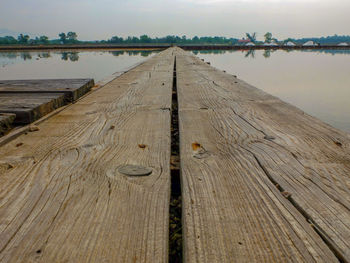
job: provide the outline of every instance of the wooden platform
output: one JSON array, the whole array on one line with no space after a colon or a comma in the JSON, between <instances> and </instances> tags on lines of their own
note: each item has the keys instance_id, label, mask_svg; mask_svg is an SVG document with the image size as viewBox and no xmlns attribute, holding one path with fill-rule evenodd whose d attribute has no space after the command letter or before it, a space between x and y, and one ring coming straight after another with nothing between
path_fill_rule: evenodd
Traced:
<instances>
[{"instance_id":1,"label":"wooden platform","mask_svg":"<svg viewBox=\"0 0 350 263\"><path fill-rule=\"evenodd\" d=\"M7 113L0 113L0 136L4 135L4 133L10 129L13 122L16 116L15 114Z\"/></svg>"},{"instance_id":2,"label":"wooden platform","mask_svg":"<svg viewBox=\"0 0 350 263\"><path fill-rule=\"evenodd\" d=\"M177 48L176 54L179 107L180 140L184 211L184 253L186 262L337 262L335 255L346 263L350 261L350 143L349 134L339 131L306 114L300 110L237 79L233 76L215 69L195 57Z\"/></svg>"},{"instance_id":3,"label":"wooden platform","mask_svg":"<svg viewBox=\"0 0 350 263\"><path fill-rule=\"evenodd\" d=\"M42 93L38 94L14 93L0 93L0 113L13 113L16 117L14 122L18 124L25 124L30 123L36 120L54 110L64 105L65 105L64 95L59 93Z\"/></svg>"},{"instance_id":4,"label":"wooden platform","mask_svg":"<svg viewBox=\"0 0 350 263\"><path fill-rule=\"evenodd\" d=\"M17 124L23 124L30 123L36 120L50 112L68 103L76 100L89 91L93 86L95 82L91 79L46 79L41 80L0 80L0 112L5 113L13 113L17 115L14 121Z\"/></svg>"},{"instance_id":5,"label":"wooden platform","mask_svg":"<svg viewBox=\"0 0 350 263\"><path fill-rule=\"evenodd\" d=\"M39 124L38 130L18 136L0 148L0 262L169 262L175 261L167 256L173 248L169 244L169 204L171 193L171 145L179 144L182 210L183 262L350 262L350 136L325 124L288 104L212 67L179 48L169 48ZM174 111L178 112L180 141L174 142L172 138ZM145 172L144 176L126 175L124 165L139 165L131 173Z\"/></svg>"},{"instance_id":6,"label":"wooden platform","mask_svg":"<svg viewBox=\"0 0 350 263\"><path fill-rule=\"evenodd\" d=\"M89 91L94 85L94 79L41 79L39 80L0 80L0 93L32 93L63 93L66 100L70 102L76 100L83 95Z\"/></svg>"},{"instance_id":7,"label":"wooden platform","mask_svg":"<svg viewBox=\"0 0 350 263\"><path fill-rule=\"evenodd\" d=\"M167 262L168 219L170 186L170 115L173 68L173 56L171 50L167 50L127 73L86 97L39 125L40 130L23 135L0 148L0 161L2 166L9 168L0 172L0 262ZM140 177L125 176L118 172L119 167L126 164L142 165L152 169L152 175Z\"/></svg>"}]
</instances>

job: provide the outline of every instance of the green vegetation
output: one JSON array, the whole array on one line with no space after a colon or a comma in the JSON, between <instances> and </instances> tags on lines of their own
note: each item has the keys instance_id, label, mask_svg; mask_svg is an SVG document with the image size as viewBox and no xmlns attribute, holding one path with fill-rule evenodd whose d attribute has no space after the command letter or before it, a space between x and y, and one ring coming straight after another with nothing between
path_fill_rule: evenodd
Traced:
<instances>
[{"instance_id":1,"label":"green vegetation","mask_svg":"<svg viewBox=\"0 0 350 263\"><path fill-rule=\"evenodd\" d=\"M264 35L265 39L265 43L271 43L272 39L272 33L268 32Z\"/></svg>"},{"instance_id":2,"label":"green vegetation","mask_svg":"<svg viewBox=\"0 0 350 263\"><path fill-rule=\"evenodd\" d=\"M82 44L119 44L123 45L134 44L183 44L190 45L207 44L211 45L213 44L234 45L239 43L239 39L231 37L231 38L216 36L213 37L207 36L200 37L196 36L189 38L186 36L181 36L170 35L163 37L157 37L153 38L146 35L141 35L140 37L130 36L125 38L117 36L114 36L107 40L87 41L80 41L76 32L71 31L67 33L62 32L58 34L58 38L50 40L47 36L43 35L39 37L32 38L28 35L24 34L20 34L17 38L10 36L0 37L0 45L37 45ZM308 38L296 39L290 38L280 41L272 37L272 33L268 32L264 35L264 41L257 41L257 34L255 33L246 33L246 39L256 44L270 43L274 42L284 43L290 41L301 44L311 40L317 43L324 44L335 44L343 42L350 42L350 36L340 36L336 35L332 36L317 38Z\"/></svg>"},{"instance_id":3,"label":"green vegetation","mask_svg":"<svg viewBox=\"0 0 350 263\"><path fill-rule=\"evenodd\" d=\"M231 45L237 43L238 39L234 38L218 37L220 36L210 37L200 37L196 36L192 38L188 38L185 36L180 37L178 36L170 35L165 37L157 38L152 38L146 35L141 35L140 37L132 36L125 38L114 36L111 39L98 41L82 41L78 40L78 36L76 32L72 32L65 33L63 32L58 34L58 38L51 40L46 36L42 36L32 39L27 35L22 34L16 39L11 36L0 37L0 45L11 45L20 44L24 45L47 44L89 44L93 43L100 44L106 44L110 43L115 44L224 44Z\"/></svg>"},{"instance_id":4,"label":"green vegetation","mask_svg":"<svg viewBox=\"0 0 350 263\"><path fill-rule=\"evenodd\" d=\"M297 43L304 43L308 41L313 41L317 43L324 44L329 44L340 43L345 42L350 43L350 36L348 35L339 36L336 34L332 36L323 37L319 38L312 37L310 38L292 39L291 40Z\"/></svg>"},{"instance_id":5,"label":"green vegetation","mask_svg":"<svg viewBox=\"0 0 350 263\"><path fill-rule=\"evenodd\" d=\"M59 37L59 41L60 39L61 44L72 44L81 42L77 40L77 34L74 32L71 31L66 34L63 32L58 35Z\"/></svg>"},{"instance_id":6,"label":"green vegetation","mask_svg":"<svg viewBox=\"0 0 350 263\"><path fill-rule=\"evenodd\" d=\"M35 45L66 44L72 44L87 43L91 43L89 42L81 41L77 40L78 36L77 33L70 31L72 32L58 34L59 39L56 39L50 40L47 36L43 35L39 37L32 38L31 39L29 35L25 35L21 34L17 37L17 39L11 36L0 37L0 45Z\"/></svg>"},{"instance_id":7,"label":"green vegetation","mask_svg":"<svg viewBox=\"0 0 350 263\"><path fill-rule=\"evenodd\" d=\"M258 42L256 41L257 33L255 32L251 34L247 33L246 32L246 37L253 43L254 43Z\"/></svg>"},{"instance_id":8,"label":"green vegetation","mask_svg":"<svg viewBox=\"0 0 350 263\"><path fill-rule=\"evenodd\" d=\"M66 34L62 32L62 33L59 34L60 41L64 44L65 42L66 44L66 38L67 40Z\"/></svg>"},{"instance_id":9,"label":"green vegetation","mask_svg":"<svg viewBox=\"0 0 350 263\"><path fill-rule=\"evenodd\" d=\"M201 37L195 36L192 38L187 38L185 35L181 37L172 35L160 38L156 37L157 38L152 38L146 35L143 35L139 37L132 36L134 37L121 38L123 37L114 36L110 39L105 41L99 41L99 43L107 43L130 44L147 44L151 43L158 44L230 44L234 44L238 42L238 39L234 38L218 37L220 36L210 37Z\"/></svg>"},{"instance_id":10,"label":"green vegetation","mask_svg":"<svg viewBox=\"0 0 350 263\"><path fill-rule=\"evenodd\" d=\"M18 43L25 44L27 44L30 37L27 35L20 34L20 36L19 34L17 41L18 39Z\"/></svg>"}]
</instances>

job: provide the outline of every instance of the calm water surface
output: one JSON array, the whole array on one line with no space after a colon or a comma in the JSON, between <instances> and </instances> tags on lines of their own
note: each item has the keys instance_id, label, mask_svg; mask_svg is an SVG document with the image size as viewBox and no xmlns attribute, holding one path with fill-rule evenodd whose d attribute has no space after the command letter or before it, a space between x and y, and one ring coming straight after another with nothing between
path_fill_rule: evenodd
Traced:
<instances>
[{"instance_id":1,"label":"calm water surface","mask_svg":"<svg viewBox=\"0 0 350 263\"><path fill-rule=\"evenodd\" d=\"M296 106L308 113L328 123L337 128L350 132L350 50L326 51L269 51L257 50L255 51L193 51L196 55L210 62L213 66L235 75L251 84ZM48 52L0 52L0 80L11 79L72 78L93 78L98 81L116 72L124 70L154 55L158 51L83 51L79 52L63 51L52 51Z\"/></svg>"},{"instance_id":2,"label":"calm water surface","mask_svg":"<svg viewBox=\"0 0 350 263\"><path fill-rule=\"evenodd\" d=\"M294 105L308 113L339 129L350 132L350 50L306 51L293 51L287 52L282 50L272 51L257 50L255 51L207 51L193 52L198 56L210 62L212 66L224 70L228 73L235 74L241 79L281 99Z\"/></svg>"},{"instance_id":3,"label":"calm water surface","mask_svg":"<svg viewBox=\"0 0 350 263\"><path fill-rule=\"evenodd\" d=\"M67 78L94 78L96 82L119 71L122 71L134 65L143 61L157 53L157 51L122 51L83 51L79 52L61 51L39 52L0 52L0 80L23 79Z\"/></svg>"}]
</instances>

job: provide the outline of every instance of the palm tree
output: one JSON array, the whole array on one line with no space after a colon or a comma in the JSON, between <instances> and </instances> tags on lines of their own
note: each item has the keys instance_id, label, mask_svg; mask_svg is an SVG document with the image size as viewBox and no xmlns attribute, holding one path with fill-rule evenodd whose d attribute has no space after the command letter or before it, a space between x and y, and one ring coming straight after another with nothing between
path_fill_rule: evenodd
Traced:
<instances>
[{"instance_id":1,"label":"palm tree","mask_svg":"<svg viewBox=\"0 0 350 263\"><path fill-rule=\"evenodd\" d=\"M256 41L257 33L255 32L251 34L247 33L246 34L247 38L252 42L255 43Z\"/></svg>"}]
</instances>

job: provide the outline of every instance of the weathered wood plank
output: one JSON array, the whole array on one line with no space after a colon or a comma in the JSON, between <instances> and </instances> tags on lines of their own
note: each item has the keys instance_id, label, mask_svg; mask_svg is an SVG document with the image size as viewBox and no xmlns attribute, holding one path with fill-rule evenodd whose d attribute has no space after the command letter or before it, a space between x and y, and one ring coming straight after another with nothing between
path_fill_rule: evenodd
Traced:
<instances>
[{"instance_id":1,"label":"weathered wood plank","mask_svg":"<svg viewBox=\"0 0 350 263\"><path fill-rule=\"evenodd\" d=\"M12 113L16 115L14 123L19 124L25 124L30 123L36 120L54 110L65 105L65 101L63 93L33 93L35 94L27 93L0 93L0 113Z\"/></svg>"},{"instance_id":2,"label":"weathered wood plank","mask_svg":"<svg viewBox=\"0 0 350 263\"><path fill-rule=\"evenodd\" d=\"M0 113L0 136L4 135L5 132L9 130L16 116L15 114L9 113Z\"/></svg>"},{"instance_id":3,"label":"weathered wood plank","mask_svg":"<svg viewBox=\"0 0 350 263\"><path fill-rule=\"evenodd\" d=\"M348 259L350 215L346 206L349 196L349 140L344 133L335 130L295 108L222 72L211 67L197 58L177 48L176 55L179 111L183 212L184 252L186 262L334 262L338 261L330 249L302 214L302 208L312 220L334 245L343 259ZM341 141L342 147L333 142L332 137ZM275 140L268 136L276 136Z\"/></svg>"},{"instance_id":4,"label":"weathered wood plank","mask_svg":"<svg viewBox=\"0 0 350 263\"><path fill-rule=\"evenodd\" d=\"M90 91L94 84L94 79L38 79L36 80L0 80L0 93L60 93L64 93L65 98L68 102L75 101L83 95Z\"/></svg>"},{"instance_id":5,"label":"weathered wood plank","mask_svg":"<svg viewBox=\"0 0 350 263\"><path fill-rule=\"evenodd\" d=\"M23 135L0 148L0 162L8 170L0 170L0 262L166 262L168 254L168 228L169 212L170 112L173 66L174 61L171 51L167 50L148 60L139 67L131 70L105 86L95 91L39 125L40 130ZM118 173L118 167L127 164L136 164L152 168L153 172L150 176L130 177Z\"/></svg>"}]
</instances>

